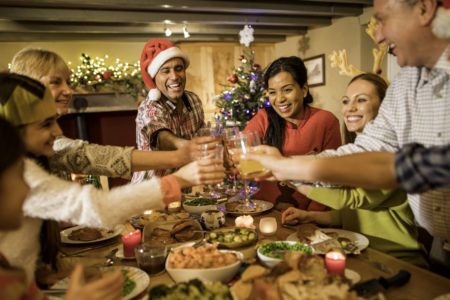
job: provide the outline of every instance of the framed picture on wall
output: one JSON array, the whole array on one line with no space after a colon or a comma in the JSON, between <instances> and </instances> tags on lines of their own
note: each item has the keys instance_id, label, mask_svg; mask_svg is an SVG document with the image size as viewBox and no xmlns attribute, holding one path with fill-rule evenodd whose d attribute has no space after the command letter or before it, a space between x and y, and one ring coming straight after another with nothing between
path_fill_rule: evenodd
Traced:
<instances>
[{"instance_id":1,"label":"framed picture on wall","mask_svg":"<svg viewBox=\"0 0 450 300\"><path fill-rule=\"evenodd\" d=\"M308 58L306 58L303 60L307 70L308 76L308 81L309 87L313 87L325 85L325 54L320 55Z\"/></svg>"}]
</instances>

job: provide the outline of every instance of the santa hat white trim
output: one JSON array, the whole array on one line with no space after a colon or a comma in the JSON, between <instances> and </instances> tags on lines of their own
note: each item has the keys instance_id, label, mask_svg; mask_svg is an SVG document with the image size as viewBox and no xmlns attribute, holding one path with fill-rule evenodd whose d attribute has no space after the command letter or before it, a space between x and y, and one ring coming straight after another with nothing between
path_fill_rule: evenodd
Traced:
<instances>
[{"instance_id":1,"label":"santa hat white trim","mask_svg":"<svg viewBox=\"0 0 450 300\"><path fill-rule=\"evenodd\" d=\"M435 36L442 39L449 39L450 37L450 9L445 9L444 7L440 7L437 11L437 12L432 24L432 30Z\"/></svg>"},{"instance_id":2,"label":"santa hat white trim","mask_svg":"<svg viewBox=\"0 0 450 300\"><path fill-rule=\"evenodd\" d=\"M189 65L189 60L187 56L177 47L171 47L161 52L160 52L152 61L150 65L147 67L147 71L151 78L153 79L163 64L169 60L178 57L184 60L186 69Z\"/></svg>"}]
</instances>

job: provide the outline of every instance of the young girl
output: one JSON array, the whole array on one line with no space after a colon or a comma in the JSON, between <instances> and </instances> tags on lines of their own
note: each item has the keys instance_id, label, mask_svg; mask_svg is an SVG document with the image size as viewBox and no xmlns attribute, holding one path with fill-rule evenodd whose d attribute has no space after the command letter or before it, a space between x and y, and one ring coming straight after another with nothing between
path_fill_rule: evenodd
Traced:
<instances>
[{"instance_id":1,"label":"young girl","mask_svg":"<svg viewBox=\"0 0 450 300\"><path fill-rule=\"evenodd\" d=\"M306 67L300 58L292 56L280 58L271 63L264 74L264 81L267 89L271 107L259 110L257 114L250 120L244 131L256 131L265 144L273 146L286 156L318 153L327 149L335 149L341 145L339 122L333 114L327 111L311 107L313 100L308 88ZM311 200L287 186L273 182L262 182L260 191L256 194L255 198L277 203L284 202L306 210L325 210L326 206Z\"/></svg>"},{"instance_id":2,"label":"young girl","mask_svg":"<svg viewBox=\"0 0 450 300\"><path fill-rule=\"evenodd\" d=\"M0 117L0 136L2 140L0 144L0 230L5 232L16 230L20 227L23 219L22 206L29 191L29 187L24 179L24 163L25 147L16 129L9 123ZM110 299L120 299L122 292L122 277L120 273L109 274L101 279L85 285L81 284L83 276L83 272L81 266L77 266L71 276L69 288L66 298L67 300L86 299L97 300ZM26 274L23 270L10 265L7 258L0 251L0 299L18 300L21 299L47 299L36 286L34 282L28 283L26 278Z\"/></svg>"},{"instance_id":3,"label":"young girl","mask_svg":"<svg viewBox=\"0 0 450 300\"><path fill-rule=\"evenodd\" d=\"M0 74L0 85L1 97L0 114L6 118L19 129L24 141L28 155L32 160L27 160L25 164L25 178L31 189L30 193L24 205L24 213L27 217L21 229L17 231L0 234L0 251L6 254L13 265L25 267L30 279L32 278L39 246L39 232L43 219L50 219L94 227L111 227L129 217L146 209L155 209L162 208L173 200L179 200L181 196L180 188L202 183L211 183L220 182L224 175L222 162L208 159L191 163L169 176L132 185L123 186L107 192L95 189L92 185L82 186L75 183L65 181L53 176L35 163L39 160L44 166L47 162L47 158L53 154L53 143L55 138L62 133L56 121L57 116L54 101L49 91L40 83L27 77L15 74ZM28 236L25 241L22 236Z\"/></svg>"}]
</instances>

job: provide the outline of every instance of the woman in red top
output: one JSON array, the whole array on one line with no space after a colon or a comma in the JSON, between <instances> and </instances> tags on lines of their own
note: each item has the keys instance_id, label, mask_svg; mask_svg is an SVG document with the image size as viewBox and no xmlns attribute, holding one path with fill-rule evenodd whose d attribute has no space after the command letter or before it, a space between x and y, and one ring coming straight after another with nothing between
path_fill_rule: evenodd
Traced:
<instances>
[{"instance_id":1,"label":"woman in red top","mask_svg":"<svg viewBox=\"0 0 450 300\"><path fill-rule=\"evenodd\" d=\"M307 70L302 60L294 56L289 57L282 57L271 63L264 75L264 80L271 106L260 110L249 122L244 130L257 132L264 144L275 146L286 156L318 153L327 149L337 149L341 144L339 122L335 116L330 112L309 106L313 101L307 82ZM315 202L285 185L274 182L262 182L260 191L254 197L277 204L283 202L305 210L327 210L326 206Z\"/></svg>"}]
</instances>

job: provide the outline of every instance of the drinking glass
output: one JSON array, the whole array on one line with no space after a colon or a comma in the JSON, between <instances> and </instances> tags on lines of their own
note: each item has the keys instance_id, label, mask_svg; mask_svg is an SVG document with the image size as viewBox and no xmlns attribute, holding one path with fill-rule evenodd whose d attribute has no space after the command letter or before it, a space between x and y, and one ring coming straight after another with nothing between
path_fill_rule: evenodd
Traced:
<instances>
[{"instance_id":1,"label":"drinking glass","mask_svg":"<svg viewBox=\"0 0 450 300\"><path fill-rule=\"evenodd\" d=\"M150 275L155 275L165 270L165 262L167 254L167 250L166 246L151 246L147 244L141 244L135 248L135 255L137 262L139 268L143 270Z\"/></svg>"},{"instance_id":2,"label":"drinking glass","mask_svg":"<svg viewBox=\"0 0 450 300\"><path fill-rule=\"evenodd\" d=\"M248 180L250 180L263 175L267 172L263 165L256 161L246 158L246 155L250 153L254 153L254 147L261 144L258 134L255 132L246 132L244 133L240 133L231 138L227 141L227 145L229 153L236 158L239 157L237 168L241 178L242 178L244 185L244 199L247 206L252 206L249 196L248 190L249 190L248 184Z\"/></svg>"}]
</instances>

